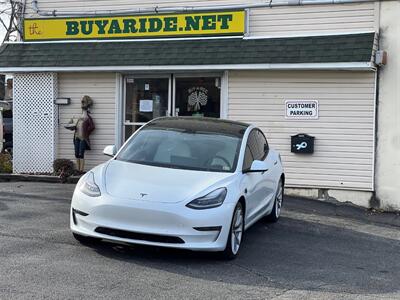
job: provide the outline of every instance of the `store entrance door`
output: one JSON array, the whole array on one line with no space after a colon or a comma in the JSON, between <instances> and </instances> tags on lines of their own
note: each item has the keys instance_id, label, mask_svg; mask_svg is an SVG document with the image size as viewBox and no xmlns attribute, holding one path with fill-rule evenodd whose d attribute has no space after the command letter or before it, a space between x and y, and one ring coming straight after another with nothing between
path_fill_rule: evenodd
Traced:
<instances>
[{"instance_id":1,"label":"store entrance door","mask_svg":"<svg viewBox=\"0 0 400 300\"><path fill-rule=\"evenodd\" d=\"M171 115L170 111L171 93L171 76L168 75L164 77L127 77L125 87L126 91L125 104L124 135L124 142L138 129L143 125L155 118L165 116Z\"/></svg>"},{"instance_id":2,"label":"store entrance door","mask_svg":"<svg viewBox=\"0 0 400 300\"><path fill-rule=\"evenodd\" d=\"M221 77L180 77L176 76L174 79L174 101L173 105L174 109L173 112L175 116L193 116L206 117L221 118Z\"/></svg>"},{"instance_id":3,"label":"store entrance door","mask_svg":"<svg viewBox=\"0 0 400 300\"><path fill-rule=\"evenodd\" d=\"M215 76L188 76L169 74L155 76L127 76L125 79L125 90L123 134L123 140L125 141L138 129L146 123L157 117L170 116L191 116L221 118L221 77Z\"/></svg>"}]
</instances>

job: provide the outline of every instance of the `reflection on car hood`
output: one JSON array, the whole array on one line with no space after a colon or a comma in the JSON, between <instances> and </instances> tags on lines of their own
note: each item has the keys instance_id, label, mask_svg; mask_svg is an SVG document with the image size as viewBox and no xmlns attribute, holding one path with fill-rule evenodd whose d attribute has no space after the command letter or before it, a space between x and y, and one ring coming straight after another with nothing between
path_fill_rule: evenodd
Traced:
<instances>
[{"instance_id":1,"label":"reflection on car hood","mask_svg":"<svg viewBox=\"0 0 400 300\"><path fill-rule=\"evenodd\" d=\"M174 203L189 199L194 195L206 189L212 185L232 175L232 173L207 172L199 171L177 169L143 165L121 161L111 160L106 167L105 176L104 180L107 193L115 197L138 200L169 203Z\"/></svg>"}]
</instances>

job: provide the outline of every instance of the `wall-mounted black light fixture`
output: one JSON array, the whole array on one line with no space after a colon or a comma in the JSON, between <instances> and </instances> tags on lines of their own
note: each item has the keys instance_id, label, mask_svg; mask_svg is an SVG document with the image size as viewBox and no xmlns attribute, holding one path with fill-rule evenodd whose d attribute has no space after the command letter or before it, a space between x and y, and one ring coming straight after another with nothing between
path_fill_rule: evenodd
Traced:
<instances>
[{"instance_id":1,"label":"wall-mounted black light fixture","mask_svg":"<svg viewBox=\"0 0 400 300\"><path fill-rule=\"evenodd\" d=\"M69 105L71 101L71 98L58 98L56 99L55 99L54 103L57 105Z\"/></svg>"}]
</instances>

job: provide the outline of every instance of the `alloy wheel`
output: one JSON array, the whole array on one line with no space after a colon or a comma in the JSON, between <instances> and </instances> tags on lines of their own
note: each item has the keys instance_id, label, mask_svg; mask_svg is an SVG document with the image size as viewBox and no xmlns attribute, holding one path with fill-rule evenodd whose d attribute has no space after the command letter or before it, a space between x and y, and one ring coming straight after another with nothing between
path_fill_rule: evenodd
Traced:
<instances>
[{"instance_id":1,"label":"alloy wheel","mask_svg":"<svg viewBox=\"0 0 400 300\"><path fill-rule=\"evenodd\" d=\"M241 206L238 206L235 212L232 224L231 237L231 242L232 252L233 254L237 254L239 250L241 244L243 233L243 226L244 220L243 211Z\"/></svg>"},{"instance_id":2,"label":"alloy wheel","mask_svg":"<svg viewBox=\"0 0 400 300\"><path fill-rule=\"evenodd\" d=\"M279 183L278 190L276 195L275 214L278 219L281 213L282 204L283 200L283 190L282 185L283 184Z\"/></svg>"}]
</instances>

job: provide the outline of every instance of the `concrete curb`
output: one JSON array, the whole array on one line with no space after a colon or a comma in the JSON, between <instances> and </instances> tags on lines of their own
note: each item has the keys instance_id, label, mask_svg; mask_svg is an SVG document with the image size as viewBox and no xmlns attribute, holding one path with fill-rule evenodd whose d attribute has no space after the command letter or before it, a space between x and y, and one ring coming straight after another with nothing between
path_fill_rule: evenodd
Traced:
<instances>
[{"instance_id":1,"label":"concrete curb","mask_svg":"<svg viewBox=\"0 0 400 300\"><path fill-rule=\"evenodd\" d=\"M58 183L77 183L80 178L80 176L73 176L69 177L64 180L57 176L49 175L40 175L18 174L0 174L0 182L13 182L20 181L37 182Z\"/></svg>"}]
</instances>

